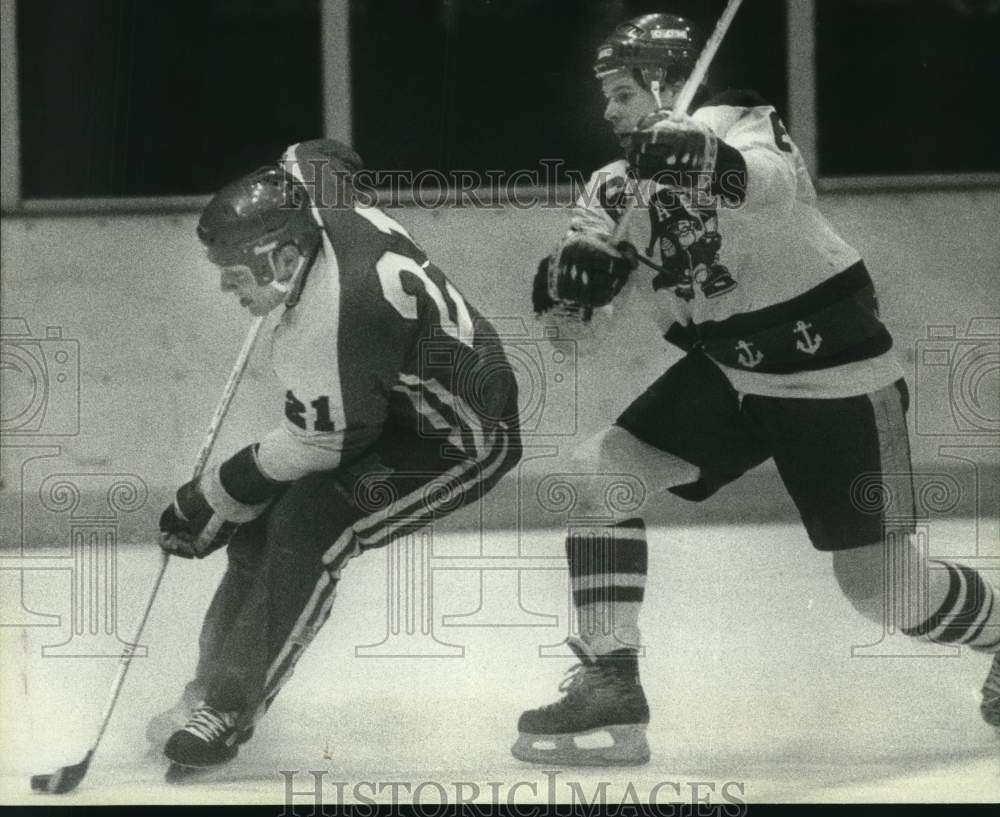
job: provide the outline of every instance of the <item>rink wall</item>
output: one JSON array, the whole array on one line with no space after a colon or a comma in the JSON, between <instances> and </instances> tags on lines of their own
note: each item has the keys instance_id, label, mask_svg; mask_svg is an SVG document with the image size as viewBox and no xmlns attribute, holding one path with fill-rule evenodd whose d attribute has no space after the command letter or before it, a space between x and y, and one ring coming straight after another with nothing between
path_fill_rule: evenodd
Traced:
<instances>
[{"instance_id":1,"label":"rink wall","mask_svg":"<svg viewBox=\"0 0 1000 817\"><path fill-rule=\"evenodd\" d=\"M235 303L222 297L194 236L195 213L178 215L4 217L2 221L3 421L0 503L4 547L38 544L72 519L118 518L124 535L143 538L173 486L186 478L249 321ZM959 495L947 512L970 514L986 492L995 499L996 449L996 355L965 363L989 338L968 338L971 319L984 318L973 329L997 339L1000 249L1000 198L994 188L960 191L827 194L821 205L836 227L861 250L880 286L883 316L893 332L914 396L910 417L914 458L919 471L946 476ZM507 479L483 507L456 520L510 526L514 507L523 525L561 524L538 508L533 489L542 474L559 470L557 454L602 425L675 358L635 303L597 350L558 371L537 341L541 329L530 316L529 283L538 259L562 231L566 213L556 209L401 209L393 211L476 306L497 320L516 352L522 389L530 406L531 449L517 479ZM663 505L664 519L750 522L794 517L794 509L781 492L771 468L766 466L702 507ZM251 440L281 417L282 393L269 371L265 346L255 357L216 452L224 456Z\"/></svg>"}]
</instances>

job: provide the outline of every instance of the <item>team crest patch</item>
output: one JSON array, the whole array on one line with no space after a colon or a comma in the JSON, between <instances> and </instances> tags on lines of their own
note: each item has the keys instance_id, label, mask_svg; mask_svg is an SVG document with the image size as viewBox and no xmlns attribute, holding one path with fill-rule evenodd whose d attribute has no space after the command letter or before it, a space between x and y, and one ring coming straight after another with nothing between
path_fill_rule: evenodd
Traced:
<instances>
[{"instance_id":1,"label":"team crest patch","mask_svg":"<svg viewBox=\"0 0 1000 817\"><path fill-rule=\"evenodd\" d=\"M676 296L689 302L695 298L694 286L698 286L705 298L716 298L737 288L737 283L727 267L720 262L719 257L723 239L718 230L718 215L716 206L695 207L676 191L661 189L650 202L651 240L645 254L650 257L659 249L661 270L652 282L654 289L670 288Z\"/></svg>"}]
</instances>

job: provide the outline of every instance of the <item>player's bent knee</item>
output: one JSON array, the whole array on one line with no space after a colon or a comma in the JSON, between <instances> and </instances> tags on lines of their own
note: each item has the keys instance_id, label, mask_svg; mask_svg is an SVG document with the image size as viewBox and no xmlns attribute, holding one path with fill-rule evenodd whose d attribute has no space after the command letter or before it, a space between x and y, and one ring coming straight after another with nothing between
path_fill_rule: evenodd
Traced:
<instances>
[{"instance_id":1,"label":"player's bent knee","mask_svg":"<svg viewBox=\"0 0 1000 817\"><path fill-rule=\"evenodd\" d=\"M626 429L613 424L592 436L575 451L572 457L573 472L592 477L581 481L578 512L605 509L609 475L621 475L634 483L632 489L648 498L654 495L665 495L668 488L696 481L701 473L698 467L668 452L657 449L639 439Z\"/></svg>"},{"instance_id":2,"label":"player's bent knee","mask_svg":"<svg viewBox=\"0 0 1000 817\"><path fill-rule=\"evenodd\" d=\"M610 480L630 478L627 449L628 441L620 436L628 433L620 428L612 426L602 430L588 439L572 453L570 462L576 499L574 513L586 516L596 516L605 517L615 509L608 507L607 498Z\"/></svg>"},{"instance_id":3,"label":"player's bent knee","mask_svg":"<svg viewBox=\"0 0 1000 817\"><path fill-rule=\"evenodd\" d=\"M867 615L880 615L884 589L884 569L885 555L884 546L882 542L874 544L832 552L834 575L843 593L856 609Z\"/></svg>"}]
</instances>

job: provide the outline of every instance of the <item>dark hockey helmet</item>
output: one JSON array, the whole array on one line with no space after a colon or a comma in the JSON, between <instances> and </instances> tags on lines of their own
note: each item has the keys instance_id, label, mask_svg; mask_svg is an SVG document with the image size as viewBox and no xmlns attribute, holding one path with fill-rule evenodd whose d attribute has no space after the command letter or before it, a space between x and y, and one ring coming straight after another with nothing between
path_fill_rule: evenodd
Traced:
<instances>
[{"instance_id":1,"label":"dark hockey helmet","mask_svg":"<svg viewBox=\"0 0 1000 817\"><path fill-rule=\"evenodd\" d=\"M596 76L600 79L613 72L623 70L631 71L641 86L649 90L651 81L668 84L684 79L693 68L703 44L700 32L690 20L679 16L667 14L647 14L620 24L598 49L594 69Z\"/></svg>"},{"instance_id":2,"label":"dark hockey helmet","mask_svg":"<svg viewBox=\"0 0 1000 817\"><path fill-rule=\"evenodd\" d=\"M210 261L220 266L247 266L260 286L274 281L273 251L293 242L305 256L320 240L320 228L312 214L310 201L306 190L283 170L272 166L265 166L223 187L211 200L201 215L197 229L198 236L205 247Z\"/></svg>"}]
</instances>

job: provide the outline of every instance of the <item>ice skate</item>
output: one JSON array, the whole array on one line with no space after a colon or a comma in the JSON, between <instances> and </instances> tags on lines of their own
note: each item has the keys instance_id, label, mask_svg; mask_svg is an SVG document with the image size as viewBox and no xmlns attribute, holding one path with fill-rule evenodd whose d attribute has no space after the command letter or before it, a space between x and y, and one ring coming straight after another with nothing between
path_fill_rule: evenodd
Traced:
<instances>
[{"instance_id":1,"label":"ice skate","mask_svg":"<svg viewBox=\"0 0 1000 817\"><path fill-rule=\"evenodd\" d=\"M1000 652L994 655L990 671L982 690L982 701L980 709L982 716L986 722L1000 729Z\"/></svg>"},{"instance_id":2,"label":"ice skate","mask_svg":"<svg viewBox=\"0 0 1000 817\"><path fill-rule=\"evenodd\" d=\"M166 743L163 754L172 762L166 774L167 782L181 782L194 774L214 769L234 759L238 752L238 747L252 736L252 728L241 730L237 728L237 713L220 711L202 703L195 708L185 726L174 733Z\"/></svg>"},{"instance_id":3,"label":"ice skate","mask_svg":"<svg viewBox=\"0 0 1000 817\"><path fill-rule=\"evenodd\" d=\"M524 712L519 719L518 727L520 734L511 751L515 758L534 763L569 765L641 765L650 759L645 732L649 719L648 705L639 679L636 651L624 648L604 656L595 656L581 640L571 638L567 642L581 661L570 670L560 687L565 696L555 703Z\"/></svg>"},{"instance_id":4,"label":"ice skate","mask_svg":"<svg viewBox=\"0 0 1000 817\"><path fill-rule=\"evenodd\" d=\"M147 723L145 735L149 745L149 753L160 754L170 737L178 730L184 727L196 706L203 700L205 691L204 685L197 681L191 681L185 687L181 697L173 707L156 715Z\"/></svg>"}]
</instances>

